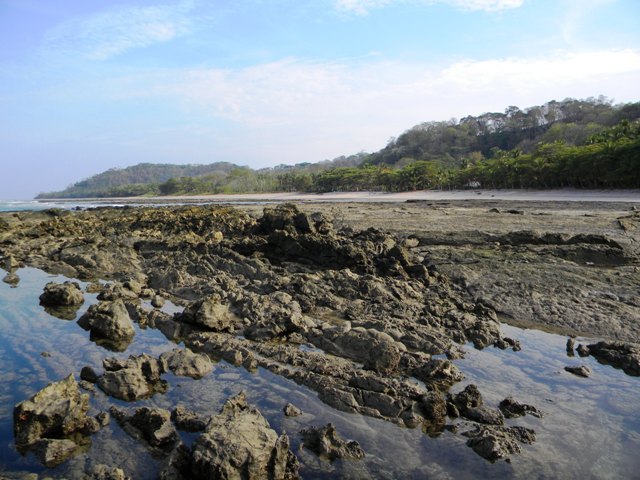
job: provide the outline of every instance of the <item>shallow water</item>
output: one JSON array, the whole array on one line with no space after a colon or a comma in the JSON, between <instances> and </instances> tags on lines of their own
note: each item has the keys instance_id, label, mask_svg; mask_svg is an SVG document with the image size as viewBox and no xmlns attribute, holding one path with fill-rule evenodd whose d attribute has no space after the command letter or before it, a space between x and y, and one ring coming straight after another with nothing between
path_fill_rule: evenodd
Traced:
<instances>
[{"instance_id":1,"label":"shallow water","mask_svg":"<svg viewBox=\"0 0 640 480\"><path fill-rule=\"evenodd\" d=\"M455 362L467 378L453 389L459 391L469 382L478 385L487 405L494 407L507 396L512 395L519 401L535 405L546 413L542 419L531 417L509 420L509 424L524 425L537 431L537 441L532 445L523 445L523 454L511 456L511 463L500 461L491 465L465 446L465 436L448 432L432 439L418 429L403 429L384 421L337 411L319 401L315 392L260 368L255 374L219 361L210 375L201 380L165 375L169 385L168 393L131 404L112 399L97 391L91 394L91 414L108 409L110 405L131 406L153 405L169 409L180 403L203 414L215 414L228 397L242 390L246 391L249 401L258 406L276 432L286 431L291 438L293 449L302 464L301 473L303 478L572 478L637 478L640 465L640 401L640 378L627 376L621 371L599 364L592 358L567 358L565 351L566 337L504 325L505 335L521 340L522 352L503 351L492 348L479 352L468 345L466 358ZM20 456L13 447L12 411L15 404L31 396L48 383L78 372L85 364L101 370L102 359L108 356L124 357L145 352L155 356L176 347L157 330L136 328L136 337L125 353L113 353L89 341L89 333L81 329L74 320L63 320L50 315L38 303L38 297L47 281L64 281L64 277L52 276L35 269L21 269L16 272L21 279L16 288L0 282L0 472L45 472L32 455ZM122 466L132 478L156 478L162 463L150 455L143 446L122 432L114 421L92 438L91 448L48 473L55 477L77 478L90 464L103 463ZM324 461L300 447L299 431L310 426L320 426L332 421L343 437L357 440L368 454L364 461ZM578 378L564 371L564 365L587 364L594 372L589 379ZM301 417L286 418L281 408L290 401L305 412ZM76 315L77 319L95 299L95 295L85 294L86 302ZM185 442L190 443L195 436L181 433ZM460 432L466 428L460 421ZM588 344L590 339L577 339Z\"/></svg>"}]
</instances>

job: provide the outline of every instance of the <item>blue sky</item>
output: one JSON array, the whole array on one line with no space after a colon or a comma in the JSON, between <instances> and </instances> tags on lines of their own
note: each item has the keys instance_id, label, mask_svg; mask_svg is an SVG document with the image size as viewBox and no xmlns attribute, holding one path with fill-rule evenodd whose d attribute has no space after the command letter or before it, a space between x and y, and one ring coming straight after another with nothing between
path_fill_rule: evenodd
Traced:
<instances>
[{"instance_id":1,"label":"blue sky","mask_svg":"<svg viewBox=\"0 0 640 480\"><path fill-rule=\"evenodd\" d=\"M42 191L58 190L103 170L146 162L173 163L206 163L228 161L257 168L284 163L312 162L384 147L388 139L419 123L503 110L511 104L524 108L551 100L605 95L617 102L640 101L640 3L636 0L141 0L122 1L76 0L0 0L0 163L2 174L0 199L29 198Z\"/></svg>"}]
</instances>

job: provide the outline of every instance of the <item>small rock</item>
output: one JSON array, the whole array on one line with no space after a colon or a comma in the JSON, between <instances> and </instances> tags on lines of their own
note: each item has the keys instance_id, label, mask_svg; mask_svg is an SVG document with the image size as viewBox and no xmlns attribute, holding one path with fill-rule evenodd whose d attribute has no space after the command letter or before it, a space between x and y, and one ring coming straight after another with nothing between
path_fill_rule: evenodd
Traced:
<instances>
[{"instance_id":1,"label":"small rock","mask_svg":"<svg viewBox=\"0 0 640 480\"><path fill-rule=\"evenodd\" d=\"M585 365L581 365L581 366L572 367L568 366L564 367L565 370L570 373L574 374L574 375L587 378L591 375L591 369Z\"/></svg>"},{"instance_id":2,"label":"small rock","mask_svg":"<svg viewBox=\"0 0 640 480\"><path fill-rule=\"evenodd\" d=\"M161 308L165 305L165 300L162 296L158 295L154 295L151 301L151 305L155 308Z\"/></svg>"},{"instance_id":3,"label":"small rock","mask_svg":"<svg viewBox=\"0 0 640 480\"><path fill-rule=\"evenodd\" d=\"M575 341L572 337L568 338L566 345L566 351L568 356L574 356Z\"/></svg>"},{"instance_id":4,"label":"small rock","mask_svg":"<svg viewBox=\"0 0 640 480\"><path fill-rule=\"evenodd\" d=\"M177 429L189 432L199 432L204 430L206 426L206 419L195 412L187 409L182 406L177 406L171 413L171 418Z\"/></svg>"},{"instance_id":5,"label":"small rock","mask_svg":"<svg viewBox=\"0 0 640 480\"><path fill-rule=\"evenodd\" d=\"M77 444L70 440L64 439L43 439L36 442L32 448L33 451L43 465L44 464L47 468L52 468L64 462L75 453L78 448Z\"/></svg>"},{"instance_id":6,"label":"small rock","mask_svg":"<svg viewBox=\"0 0 640 480\"><path fill-rule=\"evenodd\" d=\"M81 379L91 383L96 383L99 377L93 368L89 366L86 366L81 369L80 376Z\"/></svg>"},{"instance_id":7,"label":"small rock","mask_svg":"<svg viewBox=\"0 0 640 480\"><path fill-rule=\"evenodd\" d=\"M500 401L499 408L500 410L506 418L514 418L523 416L527 414L540 418L543 416L543 413L534 406L526 404L522 404L516 401L512 397L508 397L501 402Z\"/></svg>"},{"instance_id":8,"label":"small rock","mask_svg":"<svg viewBox=\"0 0 640 480\"><path fill-rule=\"evenodd\" d=\"M302 415L302 411L291 403L287 403L287 404L283 409L285 416L290 417L296 417Z\"/></svg>"},{"instance_id":9,"label":"small rock","mask_svg":"<svg viewBox=\"0 0 640 480\"><path fill-rule=\"evenodd\" d=\"M303 446L309 449L318 455L332 461L339 458L354 459L361 459L365 457L365 453L357 441L346 441L341 438L333 425L330 423L323 427L311 427L300 432L303 438Z\"/></svg>"},{"instance_id":10,"label":"small rock","mask_svg":"<svg viewBox=\"0 0 640 480\"><path fill-rule=\"evenodd\" d=\"M113 301L103 301L97 304L91 305L86 313L77 322L83 329L91 331L92 336L116 342L121 341L127 342L134 336L135 332L132 322L127 309L124 303L120 298Z\"/></svg>"},{"instance_id":11,"label":"small rock","mask_svg":"<svg viewBox=\"0 0 640 480\"><path fill-rule=\"evenodd\" d=\"M579 344L576 350L579 356L582 357L586 357L590 355L589 347Z\"/></svg>"}]
</instances>

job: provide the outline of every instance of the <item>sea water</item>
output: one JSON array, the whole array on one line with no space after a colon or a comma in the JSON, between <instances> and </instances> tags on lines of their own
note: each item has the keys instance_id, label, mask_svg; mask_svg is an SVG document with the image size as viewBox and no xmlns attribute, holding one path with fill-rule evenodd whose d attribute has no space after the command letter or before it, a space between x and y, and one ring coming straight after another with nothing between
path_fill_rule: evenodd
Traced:
<instances>
[{"instance_id":1,"label":"sea water","mask_svg":"<svg viewBox=\"0 0 640 480\"><path fill-rule=\"evenodd\" d=\"M91 415L108 410L111 405L122 407L154 406L170 409L179 404L206 416L217 413L226 399L242 390L246 392L249 402L257 406L278 434L286 430L301 465L301 478L416 478L564 478L636 478L640 468L640 378L627 376L621 371L598 363L592 358L566 357L565 337L503 325L504 334L521 341L521 352L489 348L479 351L466 344L466 358L454 361L466 378L452 389L458 391L471 382L478 385L488 407L496 407L501 400L510 395L520 402L532 404L544 412L544 418L526 417L506 421L510 425L522 425L536 430L537 440L533 445L522 445L522 453L511 456L510 461L487 462L466 446L465 436L447 431L436 438L429 437L419 429L406 429L381 420L338 411L319 401L316 392L262 369L252 373L224 362L216 363L213 372L201 380L165 375L168 385L167 392L142 401L127 403L108 397L98 390L90 392ZM52 470L46 470L30 453L22 457L13 446L12 413L15 404L30 397L50 382L60 380L72 372L78 379L81 367L88 365L101 372L102 359L111 356L122 358L143 352L156 356L179 346L167 339L158 330L137 328L134 340L125 352L115 353L96 345L75 321L96 299L94 294L85 294L85 304L68 321L51 315L39 304L38 298L46 282L67 280L32 268L16 270L20 280L15 286L0 281L0 477L17 472L32 472L59 478L81 478L81 472L98 463L119 466L134 479L156 479L163 460L154 457L138 442L130 437L113 421L92 437L89 449ZM330 462L319 458L301 446L300 429L334 423L341 436L358 441L367 454L364 460ZM564 366L586 364L593 372L590 378L579 378L564 371ZM287 418L281 410L289 401L305 412L299 417ZM182 440L189 445L196 435L181 432ZM472 427L464 421L457 420L459 432ZM580 338L577 342L588 343L593 340Z\"/></svg>"}]
</instances>

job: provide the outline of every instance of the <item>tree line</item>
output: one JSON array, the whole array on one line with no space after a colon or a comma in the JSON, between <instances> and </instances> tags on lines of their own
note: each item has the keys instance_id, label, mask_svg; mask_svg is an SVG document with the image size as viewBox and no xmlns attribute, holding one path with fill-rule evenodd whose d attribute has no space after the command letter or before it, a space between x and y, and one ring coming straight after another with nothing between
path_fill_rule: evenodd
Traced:
<instances>
[{"instance_id":1,"label":"tree line","mask_svg":"<svg viewBox=\"0 0 640 480\"><path fill-rule=\"evenodd\" d=\"M427 122L411 128L396 138L392 138L384 148L374 153L361 153L316 163L307 162L257 170L224 162L209 165L189 166L142 164L122 170L113 169L73 185L64 191L41 195L45 197L100 197L158 195L186 195L228 193L365 191L372 190L392 192L429 189L490 188L640 188L640 102L613 106L604 96L596 99L554 101L524 110L511 106L502 113L488 113L445 122Z\"/></svg>"}]
</instances>

